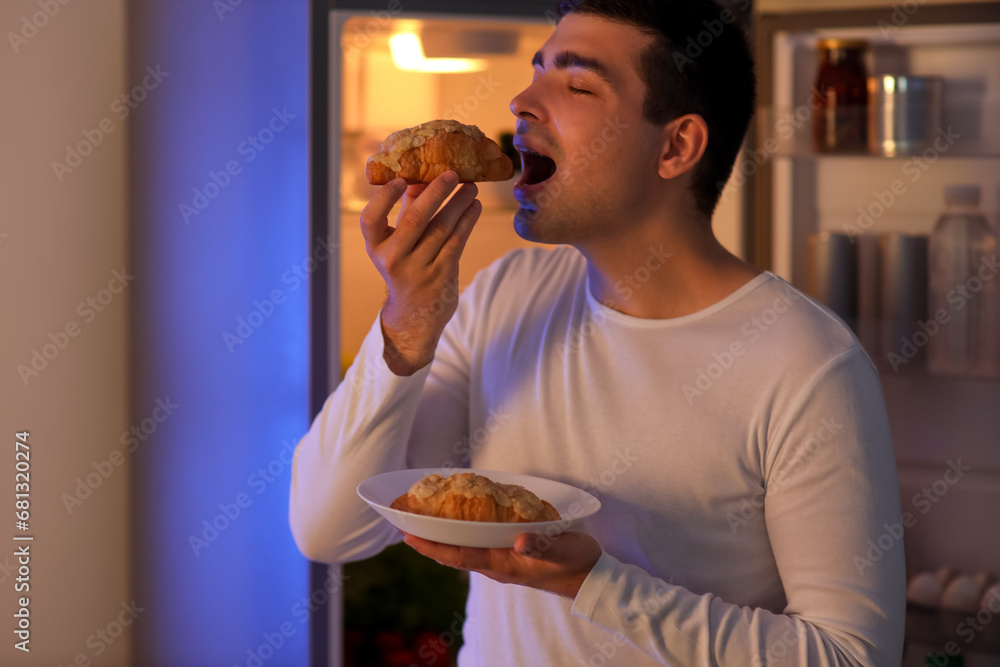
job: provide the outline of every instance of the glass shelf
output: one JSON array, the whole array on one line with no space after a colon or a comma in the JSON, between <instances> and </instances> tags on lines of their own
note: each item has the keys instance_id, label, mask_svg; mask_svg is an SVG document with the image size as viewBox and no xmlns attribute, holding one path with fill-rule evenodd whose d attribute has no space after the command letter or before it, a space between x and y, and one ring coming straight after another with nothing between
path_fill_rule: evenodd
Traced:
<instances>
[{"instance_id":1,"label":"glass shelf","mask_svg":"<svg viewBox=\"0 0 1000 667\"><path fill-rule=\"evenodd\" d=\"M793 107L762 106L756 115L757 147L751 158L760 162L769 158L806 158L810 159L867 158L874 160L936 160L940 158L965 158L1000 159L1000 134L994 122L986 120L1000 117L1000 102L978 102L974 104L947 106L942 125L924 147L894 155L860 150L840 152L816 152L813 145L813 122L815 113L808 103Z\"/></svg>"},{"instance_id":2,"label":"glass shelf","mask_svg":"<svg viewBox=\"0 0 1000 667\"><path fill-rule=\"evenodd\" d=\"M904 351L902 341L897 341L895 345L890 345L884 330L888 325L887 321L863 318L849 320L849 324L876 367L882 379L897 378L908 381L919 380L937 383L960 382L976 382L1000 389L1000 375L946 374L931 372L928 366L926 344L912 345ZM902 334L906 328L897 323L890 328Z\"/></svg>"}]
</instances>

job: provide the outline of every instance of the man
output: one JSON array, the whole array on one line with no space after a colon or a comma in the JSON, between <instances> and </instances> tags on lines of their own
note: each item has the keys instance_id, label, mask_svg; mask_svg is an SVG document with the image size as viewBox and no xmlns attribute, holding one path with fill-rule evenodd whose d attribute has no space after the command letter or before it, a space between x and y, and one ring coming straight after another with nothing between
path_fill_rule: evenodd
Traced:
<instances>
[{"instance_id":1,"label":"man","mask_svg":"<svg viewBox=\"0 0 1000 667\"><path fill-rule=\"evenodd\" d=\"M711 216L753 114L755 81L749 50L732 17L709 0L585 0L561 6L562 20L534 60L534 82L511 102L524 166L515 225L521 236L558 247L515 251L481 273L456 304L453 295L461 253L481 210L474 185L465 185L445 204L458 179L450 172L424 188L394 182L382 187L361 216L368 252L388 285L388 299L351 369L296 450L291 496L291 527L303 554L332 563L369 557L402 536L354 495L357 483L378 472L409 467L465 466L540 475L590 489L604 504L585 529L551 540L522 534L514 549L464 549L406 536L407 544L441 563L472 571L461 665L898 665L901 659L904 588L903 545L869 551L899 520L898 488L884 405L874 367L843 322L770 273L760 273L724 250L711 231ZM702 31L712 39L699 56L684 51ZM386 216L401 196L403 211L393 229Z\"/></svg>"}]
</instances>

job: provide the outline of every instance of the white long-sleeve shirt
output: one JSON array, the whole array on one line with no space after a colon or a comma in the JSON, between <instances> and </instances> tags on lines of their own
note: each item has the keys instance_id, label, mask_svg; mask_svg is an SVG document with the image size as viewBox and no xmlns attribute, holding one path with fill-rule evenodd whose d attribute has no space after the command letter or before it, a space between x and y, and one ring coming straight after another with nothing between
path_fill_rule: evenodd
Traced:
<instances>
[{"instance_id":1,"label":"white long-sleeve shirt","mask_svg":"<svg viewBox=\"0 0 1000 667\"><path fill-rule=\"evenodd\" d=\"M597 302L588 289L585 259L571 248L516 250L481 273L464 293L429 366L410 377L397 377L384 365L381 326L375 322L355 362L295 450L289 520L302 553L317 561L343 562L370 557L401 536L356 496L356 484L379 472L410 467L468 466L543 476L585 488L599 497L603 506L584 526L604 552L574 600L472 574L460 665L623 666L900 665L906 584L896 468L876 369L843 322L771 273L763 273L720 302L689 316L663 320L633 318Z\"/></svg>"}]
</instances>

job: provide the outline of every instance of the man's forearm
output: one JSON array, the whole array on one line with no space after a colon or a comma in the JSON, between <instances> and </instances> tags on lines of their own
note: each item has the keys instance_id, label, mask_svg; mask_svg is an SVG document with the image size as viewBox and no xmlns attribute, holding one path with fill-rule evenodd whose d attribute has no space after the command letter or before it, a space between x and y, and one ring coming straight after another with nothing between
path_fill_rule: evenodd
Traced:
<instances>
[{"instance_id":1,"label":"man's forearm","mask_svg":"<svg viewBox=\"0 0 1000 667\"><path fill-rule=\"evenodd\" d=\"M290 496L290 522L294 538L300 549L310 559L326 562L353 560L372 555L399 538L398 532L376 516L358 497L355 490L360 482L375 474L405 467L406 452L414 417L429 370L422 370L409 377L399 377L386 367L383 357L381 330L376 322L354 364L296 448Z\"/></svg>"}]
</instances>

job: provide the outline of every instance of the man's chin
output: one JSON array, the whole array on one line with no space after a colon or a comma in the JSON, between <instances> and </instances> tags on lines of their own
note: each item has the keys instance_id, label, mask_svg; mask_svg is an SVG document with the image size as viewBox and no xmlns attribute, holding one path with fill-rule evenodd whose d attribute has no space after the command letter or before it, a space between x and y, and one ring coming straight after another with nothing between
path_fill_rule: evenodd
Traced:
<instances>
[{"instance_id":1,"label":"man's chin","mask_svg":"<svg viewBox=\"0 0 1000 667\"><path fill-rule=\"evenodd\" d=\"M536 209L526 208L522 205L515 214L514 219L514 227L517 234L523 239L530 242L547 243L544 239L539 237L538 231L539 219L539 213Z\"/></svg>"},{"instance_id":2,"label":"man's chin","mask_svg":"<svg viewBox=\"0 0 1000 667\"><path fill-rule=\"evenodd\" d=\"M526 241L543 244L572 244L572 228L565 225L561 225L554 221L559 219L553 217L551 212L547 215L536 209L521 206L515 214L514 219L514 227L517 234Z\"/></svg>"}]
</instances>

